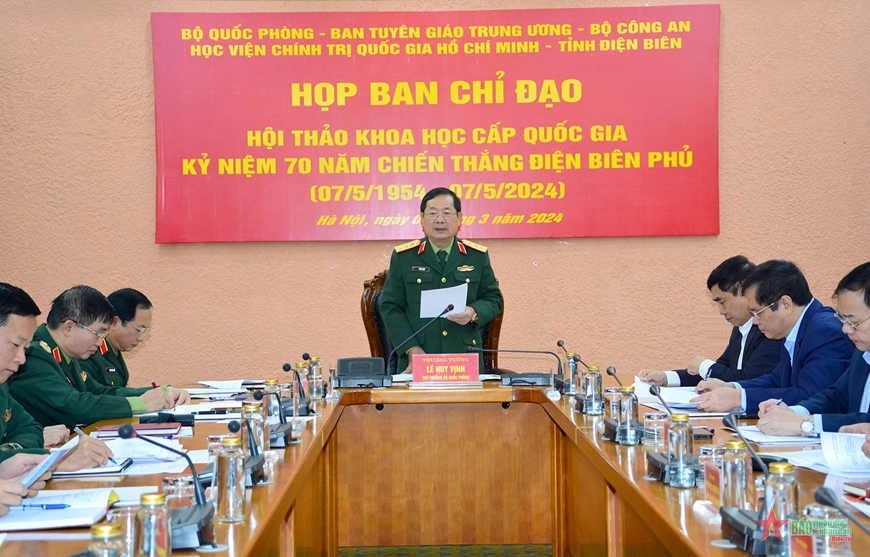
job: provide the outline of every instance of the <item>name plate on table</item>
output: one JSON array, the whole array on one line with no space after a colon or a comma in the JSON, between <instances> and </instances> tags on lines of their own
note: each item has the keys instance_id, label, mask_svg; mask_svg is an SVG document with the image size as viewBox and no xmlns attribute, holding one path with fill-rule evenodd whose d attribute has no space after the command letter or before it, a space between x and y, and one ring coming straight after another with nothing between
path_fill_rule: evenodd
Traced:
<instances>
[{"instance_id":1,"label":"name plate on table","mask_svg":"<svg viewBox=\"0 0 870 557\"><path fill-rule=\"evenodd\" d=\"M482 386L479 376L479 355L475 353L468 354L416 354L412 356L413 378L412 388L436 387L440 388L461 387L478 387Z\"/></svg>"}]
</instances>

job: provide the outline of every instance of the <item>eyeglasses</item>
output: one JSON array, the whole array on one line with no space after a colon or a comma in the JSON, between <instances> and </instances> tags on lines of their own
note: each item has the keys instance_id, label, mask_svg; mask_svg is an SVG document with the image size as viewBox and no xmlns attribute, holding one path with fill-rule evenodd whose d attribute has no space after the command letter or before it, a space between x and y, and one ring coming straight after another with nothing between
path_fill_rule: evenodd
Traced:
<instances>
[{"instance_id":1,"label":"eyeglasses","mask_svg":"<svg viewBox=\"0 0 870 557\"><path fill-rule=\"evenodd\" d=\"M443 211L434 210L430 210L424 213L425 218L432 221L436 220L440 216L445 220L450 220L457 216L456 212L448 209Z\"/></svg>"},{"instance_id":2,"label":"eyeglasses","mask_svg":"<svg viewBox=\"0 0 870 557\"><path fill-rule=\"evenodd\" d=\"M752 314L754 318L759 318L760 314L764 312L766 310L777 304L779 300L776 301L761 309L756 311L749 309ZM775 312L775 307L774 310Z\"/></svg>"},{"instance_id":3,"label":"eyeglasses","mask_svg":"<svg viewBox=\"0 0 870 557\"><path fill-rule=\"evenodd\" d=\"M96 332L76 321L73 321L78 327L86 330L94 334L97 338L97 342L102 342L106 337L109 331L107 330L101 333Z\"/></svg>"},{"instance_id":4,"label":"eyeglasses","mask_svg":"<svg viewBox=\"0 0 870 557\"><path fill-rule=\"evenodd\" d=\"M129 321L124 321L125 324L129 325L135 329L139 334L144 335L148 333L151 329L151 327L149 326L138 327L131 322Z\"/></svg>"},{"instance_id":5,"label":"eyeglasses","mask_svg":"<svg viewBox=\"0 0 870 557\"><path fill-rule=\"evenodd\" d=\"M859 326L866 321L870 320L870 317L864 319L854 324L845 318L839 311L835 311L835 315L840 322L853 330L857 330L858 326Z\"/></svg>"}]
</instances>

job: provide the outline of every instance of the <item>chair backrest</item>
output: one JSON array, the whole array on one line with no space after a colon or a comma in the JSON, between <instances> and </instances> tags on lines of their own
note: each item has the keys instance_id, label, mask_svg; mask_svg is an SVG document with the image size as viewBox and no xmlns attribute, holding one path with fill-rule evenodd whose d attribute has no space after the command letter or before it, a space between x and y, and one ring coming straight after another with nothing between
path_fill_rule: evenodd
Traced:
<instances>
[{"instance_id":1,"label":"chair backrest","mask_svg":"<svg viewBox=\"0 0 870 557\"><path fill-rule=\"evenodd\" d=\"M382 357L386 360L394 347L388 336L380 311L381 293L388 271L384 271L365 281L361 301L361 311L372 357ZM481 336L483 340L483 348L497 350L503 316L503 312L481 328ZM497 363L499 358L497 353L483 353L485 368L488 373L500 373ZM395 359L388 369L389 374L397 374Z\"/></svg>"}]
</instances>

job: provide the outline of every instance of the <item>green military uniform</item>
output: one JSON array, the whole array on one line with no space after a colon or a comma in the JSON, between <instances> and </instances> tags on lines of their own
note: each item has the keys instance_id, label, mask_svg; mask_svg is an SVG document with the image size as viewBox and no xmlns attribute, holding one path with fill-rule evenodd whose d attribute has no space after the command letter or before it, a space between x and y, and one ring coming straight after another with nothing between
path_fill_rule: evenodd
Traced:
<instances>
[{"instance_id":1,"label":"green military uniform","mask_svg":"<svg viewBox=\"0 0 870 557\"><path fill-rule=\"evenodd\" d=\"M93 379L105 386L126 388L129 380L129 373L122 353L114 347L108 339L104 339L99 350L88 359L79 362L83 371L87 372L89 379ZM122 396L140 396L150 389L150 386L145 388L128 388L129 393Z\"/></svg>"},{"instance_id":2,"label":"green military uniform","mask_svg":"<svg viewBox=\"0 0 870 557\"><path fill-rule=\"evenodd\" d=\"M0 432L0 463L18 453L46 454L50 451L43 448L44 443L42 427L35 421L10 394L7 384L0 384Z\"/></svg>"},{"instance_id":3,"label":"green military uniform","mask_svg":"<svg viewBox=\"0 0 870 557\"><path fill-rule=\"evenodd\" d=\"M145 403L135 395L129 395L131 389L108 387L90 379L77 360L70 358L53 340L45 324L37 328L30 346L26 351L26 362L8 381L10 393L43 427L60 424L71 427L81 423L87 424L106 419L130 417L147 411Z\"/></svg>"},{"instance_id":4,"label":"green military uniform","mask_svg":"<svg viewBox=\"0 0 870 557\"><path fill-rule=\"evenodd\" d=\"M440 319L407 345L401 348L397 368L400 372L408 367L407 350L417 344L427 353L465 353L468 346L483 347L480 328L502 312L503 298L485 247L465 240L454 239L443 267L431 242L425 238L397 246L392 253L388 275L381 294L381 315L393 345L398 346L426 324L432 318L420 319L421 291L452 287L468 283L467 305L473 307L479 316L477 322L460 325L445 318ZM482 354L479 360L481 373L486 371Z\"/></svg>"}]
</instances>

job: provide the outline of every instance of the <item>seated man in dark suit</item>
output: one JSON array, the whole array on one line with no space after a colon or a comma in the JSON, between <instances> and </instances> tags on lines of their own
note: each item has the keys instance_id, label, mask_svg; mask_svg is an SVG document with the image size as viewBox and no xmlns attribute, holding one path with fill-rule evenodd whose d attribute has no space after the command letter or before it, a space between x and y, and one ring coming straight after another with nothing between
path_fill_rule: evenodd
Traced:
<instances>
[{"instance_id":1,"label":"seated man in dark suit","mask_svg":"<svg viewBox=\"0 0 870 557\"><path fill-rule=\"evenodd\" d=\"M837 316L842 323L842 330L854 344L855 350L848 370L829 388L793 406L777 405L773 398L760 404L758 428L765 433L772 435L799 435L812 436L821 431L837 432L843 426L870 421L870 348L870 262L857 266L839 282L834 294L837 307Z\"/></svg>"},{"instance_id":2,"label":"seated man in dark suit","mask_svg":"<svg viewBox=\"0 0 870 557\"><path fill-rule=\"evenodd\" d=\"M722 355L715 361L696 355L690 362L687 369L672 371L642 370L638 375L639 379L648 383L661 386L696 386L700 381L710 378L732 381L752 379L772 371L779 362L782 339L772 340L763 335L753 323L748 300L740 294L742 282L757 267L744 256L740 255L725 260L712 271L707 280L707 287L722 316L733 326L728 345Z\"/></svg>"},{"instance_id":3,"label":"seated man in dark suit","mask_svg":"<svg viewBox=\"0 0 870 557\"><path fill-rule=\"evenodd\" d=\"M772 372L750 380L728 383L715 378L699 383L697 390L701 395L692 399L702 411L723 412L735 409L755 413L762 401L772 398L791 404L804 400L829 387L845 372L851 360L853 345L842 331L842 325L831 308L824 306L813 298L805 278L797 266L788 261L772 260L759 265L744 281L742 293L749 301L753 321L764 335L771 339L784 339L780 362Z\"/></svg>"},{"instance_id":4,"label":"seated man in dark suit","mask_svg":"<svg viewBox=\"0 0 870 557\"><path fill-rule=\"evenodd\" d=\"M466 306L463 311L450 314L411 340L399 350L397 369L410 371L411 356L415 354L464 353L468 346L483 347L480 329L502 312L503 298L486 247L455 237L461 225L461 201L447 188L436 188L426 193L421 202L421 221L426 237L396 247L392 253L389 270L382 292L381 314L388 334L394 346L398 347L430 320L420 317L421 295L423 291L453 287L464 283L468 285ZM480 372L484 372L484 358L479 359Z\"/></svg>"}]
</instances>

